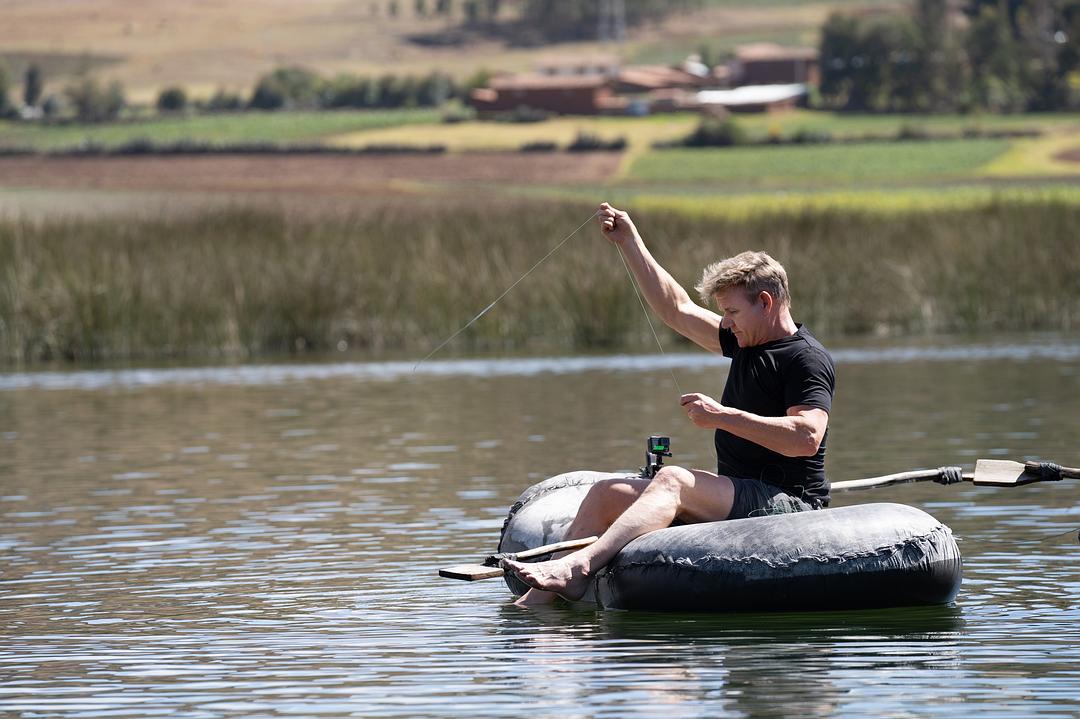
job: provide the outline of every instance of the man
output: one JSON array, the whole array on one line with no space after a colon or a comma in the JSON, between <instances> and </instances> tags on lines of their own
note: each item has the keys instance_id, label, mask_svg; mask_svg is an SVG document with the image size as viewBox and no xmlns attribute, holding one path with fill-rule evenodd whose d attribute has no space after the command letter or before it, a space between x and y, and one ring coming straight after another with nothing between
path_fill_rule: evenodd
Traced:
<instances>
[{"instance_id":1,"label":"man","mask_svg":"<svg viewBox=\"0 0 1080 719\"><path fill-rule=\"evenodd\" d=\"M718 473L665 465L653 479L623 478L602 481L591 487L566 535L567 539L600 534L599 541L585 548L547 562L528 564L505 560L503 565L532 588L516 602L521 605L546 604L559 596L575 601L583 596L592 577L635 537L669 526L673 521L704 522L821 508L829 503L829 486L824 473L825 443L835 381L833 360L823 346L803 327L792 320L786 271L764 252L746 252L705 268L698 290L706 303L714 299L722 315L699 306L652 256L627 213L603 203L598 213L602 233L622 252L651 308L673 329L708 350L732 359L721 402L699 392L681 396L681 405L694 425L715 431Z\"/></svg>"}]
</instances>

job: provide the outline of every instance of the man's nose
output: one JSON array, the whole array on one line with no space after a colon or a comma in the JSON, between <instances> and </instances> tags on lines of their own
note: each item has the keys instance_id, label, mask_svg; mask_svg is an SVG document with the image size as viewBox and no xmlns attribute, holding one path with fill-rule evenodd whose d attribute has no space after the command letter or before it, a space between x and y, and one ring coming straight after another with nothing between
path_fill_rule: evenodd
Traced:
<instances>
[{"instance_id":1,"label":"man's nose","mask_svg":"<svg viewBox=\"0 0 1080 719\"><path fill-rule=\"evenodd\" d=\"M721 327L725 329L730 329L731 323L728 317L723 316L721 320Z\"/></svg>"}]
</instances>

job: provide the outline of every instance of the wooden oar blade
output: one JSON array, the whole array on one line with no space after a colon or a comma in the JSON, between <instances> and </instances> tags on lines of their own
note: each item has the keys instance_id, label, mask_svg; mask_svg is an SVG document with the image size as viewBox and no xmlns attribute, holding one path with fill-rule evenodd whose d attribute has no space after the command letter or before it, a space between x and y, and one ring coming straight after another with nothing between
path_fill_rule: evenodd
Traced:
<instances>
[{"instance_id":1,"label":"wooden oar blade","mask_svg":"<svg viewBox=\"0 0 1080 719\"><path fill-rule=\"evenodd\" d=\"M978 459L976 465L973 482L976 486L1016 486L1041 481L1041 477L1036 473L1032 472L1025 464L1007 460L996 460Z\"/></svg>"},{"instance_id":2,"label":"wooden oar blade","mask_svg":"<svg viewBox=\"0 0 1080 719\"><path fill-rule=\"evenodd\" d=\"M584 538L568 540L506 555L492 555L488 557L485 564L465 564L439 569L439 577L471 581L500 577L504 574L503 568L497 566L501 557L507 556L519 560L544 558L552 553L580 549L597 541L598 537L593 536Z\"/></svg>"},{"instance_id":3,"label":"wooden oar blade","mask_svg":"<svg viewBox=\"0 0 1080 719\"><path fill-rule=\"evenodd\" d=\"M499 577L503 576L504 572L503 568L487 566L480 564L463 564L444 568L439 570L439 577L469 581L473 581Z\"/></svg>"}]
</instances>

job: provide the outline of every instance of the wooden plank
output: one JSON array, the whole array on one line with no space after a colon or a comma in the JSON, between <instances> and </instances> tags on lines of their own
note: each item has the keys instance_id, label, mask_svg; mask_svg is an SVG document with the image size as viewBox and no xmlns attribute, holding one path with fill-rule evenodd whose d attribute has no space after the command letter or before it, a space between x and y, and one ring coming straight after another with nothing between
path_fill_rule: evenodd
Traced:
<instances>
[{"instance_id":1,"label":"wooden plank","mask_svg":"<svg viewBox=\"0 0 1080 719\"><path fill-rule=\"evenodd\" d=\"M489 555L483 564L465 564L448 567L439 570L439 577L471 581L500 577L505 573L498 565L502 555ZM597 541L598 537L593 536L584 538L569 540L542 546L516 553L510 554L518 560L532 559L558 552L580 549Z\"/></svg>"},{"instance_id":2,"label":"wooden plank","mask_svg":"<svg viewBox=\"0 0 1080 719\"><path fill-rule=\"evenodd\" d=\"M1044 481L1052 481L1063 478L1080 478L1080 469L1066 467L1060 467L1061 475L1057 477L1044 477L1041 471L1040 463L1034 461L1022 463L1006 460L994 460L978 459L976 466L974 484L981 486L1017 486Z\"/></svg>"},{"instance_id":3,"label":"wooden plank","mask_svg":"<svg viewBox=\"0 0 1080 719\"><path fill-rule=\"evenodd\" d=\"M1038 476L1029 474L1027 466L1024 464L1007 460L997 460L979 459L976 464L974 484L978 486L1015 486L1039 480Z\"/></svg>"},{"instance_id":4,"label":"wooden plank","mask_svg":"<svg viewBox=\"0 0 1080 719\"><path fill-rule=\"evenodd\" d=\"M498 566L494 567L477 564L463 564L445 568L439 570L439 577L468 581L472 581L500 577L504 575L504 570Z\"/></svg>"},{"instance_id":5,"label":"wooden plank","mask_svg":"<svg viewBox=\"0 0 1080 719\"><path fill-rule=\"evenodd\" d=\"M830 489L840 491L865 489L897 485L906 483L936 480L940 475L939 469L921 470L900 473L864 479L850 480L832 483ZM965 480L971 479L971 475L964 475Z\"/></svg>"},{"instance_id":6,"label":"wooden plank","mask_svg":"<svg viewBox=\"0 0 1080 719\"><path fill-rule=\"evenodd\" d=\"M598 540L597 536L586 537L586 538L567 540L516 553L516 558L519 560L531 559L537 557L558 552L579 549L588 546ZM497 559L497 555L492 555L489 560Z\"/></svg>"}]
</instances>

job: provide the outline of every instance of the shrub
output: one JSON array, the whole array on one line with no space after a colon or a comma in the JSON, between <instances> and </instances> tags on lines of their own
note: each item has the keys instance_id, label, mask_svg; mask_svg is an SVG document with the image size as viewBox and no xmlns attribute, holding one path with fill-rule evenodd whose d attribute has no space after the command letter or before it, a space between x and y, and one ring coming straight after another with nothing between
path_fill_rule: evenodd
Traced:
<instances>
[{"instance_id":1,"label":"shrub","mask_svg":"<svg viewBox=\"0 0 1080 719\"><path fill-rule=\"evenodd\" d=\"M459 105L455 103L455 105L445 110L442 116L442 122L446 124L453 124L474 121L476 118L476 112L474 108L466 106Z\"/></svg>"},{"instance_id":2,"label":"shrub","mask_svg":"<svg viewBox=\"0 0 1080 719\"><path fill-rule=\"evenodd\" d=\"M47 96L42 104L42 112L45 118L52 119L60 116L65 110L63 99L59 95L51 94Z\"/></svg>"},{"instance_id":3,"label":"shrub","mask_svg":"<svg viewBox=\"0 0 1080 719\"><path fill-rule=\"evenodd\" d=\"M36 107L41 98L43 90L43 76L39 66L35 63L29 65L25 73L24 80L24 101L27 106Z\"/></svg>"},{"instance_id":4,"label":"shrub","mask_svg":"<svg viewBox=\"0 0 1080 719\"><path fill-rule=\"evenodd\" d=\"M264 110L313 108L318 106L323 82L317 74L304 68L294 66L278 68L271 73L260 78L253 93L250 103L251 107Z\"/></svg>"},{"instance_id":5,"label":"shrub","mask_svg":"<svg viewBox=\"0 0 1080 719\"><path fill-rule=\"evenodd\" d=\"M158 148L153 141L147 138L137 138L124 143L113 150L108 154L131 155L153 154L157 152Z\"/></svg>"},{"instance_id":6,"label":"shrub","mask_svg":"<svg viewBox=\"0 0 1080 719\"><path fill-rule=\"evenodd\" d=\"M224 112L241 110L244 106L243 100L239 94L229 92L223 89L218 89L213 96L202 105L203 109L208 112Z\"/></svg>"},{"instance_id":7,"label":"shrub","mask_svg":"<svg viewBox=\"0 0 1080 719\"><path fill-rule=\"evenodd\" d=\"M375 107L378 102L378 88L370 78L340 74L324 86L322 100L324 107L337 108L360 108Z\"/></svg>"},{"instance_id":8,"label":"shrub","mask_svg":"<svg viewBox=\"0 0 1080 719\"><path fill-rule=\"evenodd\" d=\"M523 144L520 148L520 152L552 152L557 151L558 148L556 142L544 141L536 141Z\"/></svg>"},{"instance_id":9,"label":"shrub","mask_svg":"<svg viewBox=\"0 0 1080 719\"><path fill-rule=\"evenodd\" d=\"M185 110L188 105L188 98L186 92L182 87L177 86L174 86L163 89L159 94L156 102L156 106L159 112L179 112Z\"/></svg>"},{"instance_id":10,"label":"shrub","mask_svg":"<svg viewBox=\"0 0 1080 719\"><path fill-rule=\"evenodd\" d=\"M821 144L833 142L832 134L826 130L816 130L805 128L799 128L790 138L790 142L797 144Z\"/></svg>"},{"instance_id":11,"label":"shrub","mask_svg":"<svg viewBox=\"0 0 1080 719\"><path fill-rule=\"evenodd\" d=\"M437 144L423 146L392 143L384 144L372 144L366 146L358 152L369 154L440 154L446 152L446 146Z\"/></svg>"},{"instance_id":12,"label":"shrub","mask_svg":"<svg viewBox=\"0 0 1080 719\"><path fill-rule=\"evenodd\" d=\"M0 117L5 117L14 114L14 107L9 98L10 80L4 65L0 62Z\"/></svg>"},{"instance_id":13,"label":"shrub","mask_svg":"<svg viewBox=\"0 0 1080 719\"><path fill-rule=\"evenodd\" d=\"M897 132L897 140L926 140L931 138L931 133L924 127L908 123L904 123Z\"/></svg>"},{"instance_id":14,"label":"shrub","mask_svg":"<svg viewBox=\"0 0 1080 719\"><path fill-rule=\"evenodd\" d=\"M621 137L611 140L605 140L596 135L585 132L580 132L571 144L565 149L570 152L609 151L616 151L625 149L626 145L626 139Z\"/></svg>"},{"instance_id":15,"label":"shrub","mask_svg":"<svg viewBox=\"0 0 1080 719\"><path fill-rule=\"evenodd\" d=\"M546 121L552 116L551 112L545 110L529 107L524 105L520 105L512 111L497 113L490 118L496 122L519 123L534 123Z\"/></svg>"},{"instance_id":16,"label":"shrub","mask_svg":"<svg viewBox=\"0 0 1080 719\"><path fill-rule=\"evenodd\" d=\"M747 144L749 140L748 132L732 117L726 117L722 119L707 117L702 120L694 131L683 141L683 145L691 147L722 146L734 146Z\"/></svg>"},{"instance_id":17,"label":"shrub","mask_svg":"<svg viewBox=\"0 0 1080 719\"><path fill-rule=\"evenodd\" d=\"M454 82L449 76L439 72L433 72L419 79L416 84L416 105L423 107L439 107L456 94L456 88Z\"/></svg>"},{"instance_id":18,"label":"shrub","mask_svg":"<svg viewBox=\"0 0 1080 719\"><path fill-rule=\"evenodd\" d=\"M77 120L84 122L102 122L114 120L118 117L126 104L122 85L117 80L104 87L94 78L86 76L77 82L65 88L65 93L73 106Z\"/></svg>"}]
</instances>

